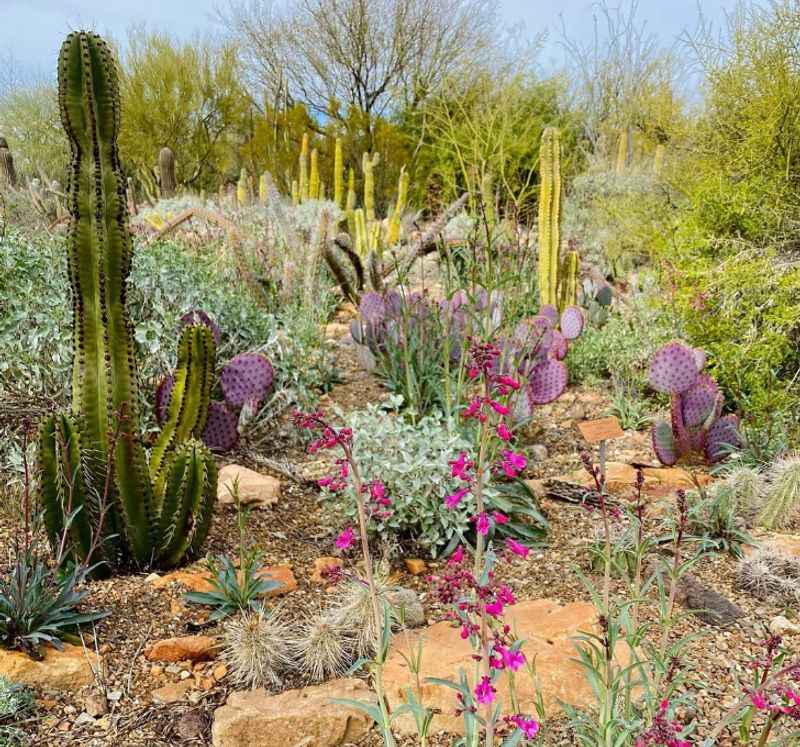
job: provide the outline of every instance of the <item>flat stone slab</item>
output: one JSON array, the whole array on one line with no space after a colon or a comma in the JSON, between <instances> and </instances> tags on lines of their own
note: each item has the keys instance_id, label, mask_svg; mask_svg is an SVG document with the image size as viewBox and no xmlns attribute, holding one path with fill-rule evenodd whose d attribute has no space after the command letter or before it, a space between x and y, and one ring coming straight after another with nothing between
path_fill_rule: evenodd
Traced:
<instances>
[{"instance_id":1,"label":"flat stone slab","mask_svg":"<svg viewBox=\"0 0 800 747\"><path fill-rule=\"evenodd\" d=\"M215 711L212 735L213 747L338 747L356 742L368 733L373 722L365 713L333 701L337 699L348 699L374 703L375 696L363 681L356 679L339 679L322 684L271 695L262 689L234 692L229 697L226 704Z\"/></svg>"},{"instance_id":2,"label":"flat stone slab","mask_svg":"<svg viewBox=\"0 0 800 747\"><path fill-rule=\"evenodd\" d=\"M781 554L800 559L800 536L796 535L774 533L761 536L755 538L757 546L744 546L744 555L748 558L756 554L761 550Z\"/></svg>"},{"instance_id":3,"label":"flat stone slab","mask_svg":"<svg viewBox=\"0 0 800 747\"><path fill-rule=\"evenodd\" d=\"M270 475L265 475L240 465L232 464L224 467L219 471L217 494L217 500L220 504L234 506L235 502L233 496L234 485L238 484L238 490L239 498L242 504L258 508L264 508L272 506L279 500L281 493L281 481Z\"/></svg>"},{"instance_id":4,"label":"flat stone slab","mask_svg":"<svg viewBox=\"0 0 800 747\"><path fill-rule=\"evenodd\" d=\"M554 600L540 599L519 603L509 608L505 620L524 642L522 648L529 662L536 662L537 684L533 683L524 668L515 673L515 687L520 712L534 713L537 694L541 694L546 712L551 714L559 711L559 700L578 707L592 702L592 690L584 675L584 670L575 660L577 656L576 643L573 638L582 632L598 632L596 609L590 603L576 602L563 606ZM421 670L422 703L439 711L432 720L432 732L443 731L463 734L462 718L455 715L456 703L454 690L425 681L430 677L457 681L460 669L464 669L472 681L474 667L469 640L461 640L460 629L447 622L441 622L403 636L394 637L384 672L384 683L390 708L394 709L405 703L405 689L415 686L415 679L402 655L416 650L418 639L423 638ZM393 722L402 734L416 734L416 726L412 714L403 714ZM498 694L504 706L511 707L506 675L498 679ZM631 657L626 645L619 645L615 656L622 665L626 665Z\"/></svg>"},{"instance_id":5,"label":"flat stone slab","mask_svg":"<svg viewBox=\"0 0 800 747\"><path fill-rule=\"evenodd\" d=\"M94 682L94 671L102 671L102 659L89 649L64 643L61 651L49 646L42 647L43 660L39 661L32 659L25 653L0 649L0 674L14 682L36 688L60 691L73 691Z\"/></svg>"}]
</instances>

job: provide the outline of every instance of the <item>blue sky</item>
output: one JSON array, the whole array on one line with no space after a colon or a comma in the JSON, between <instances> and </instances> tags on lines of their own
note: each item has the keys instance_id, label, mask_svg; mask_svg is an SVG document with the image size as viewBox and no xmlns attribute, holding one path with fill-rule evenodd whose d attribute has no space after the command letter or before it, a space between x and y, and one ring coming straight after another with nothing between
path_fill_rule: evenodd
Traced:
<instances>
[{"instance_id":1,"label":"blue sky","mask_svg":"<svg viewBox=\"0 0 800 747\"><path fill-rule=\"evenodd\" d=\"M0 0L0 61L8 50L26 72L50 77L55 67L54 61L62 39L71 29L90 28L122 40L129 25L143 22L151 26L172 31L183 38L197 32L220 30L213 20L213 11L221 0ZM558 43L561 13L572 34L582 38L590 38L592 31L592 0L498 0L504 24L529 36L547 30L548 37L542 52L541 63L547 67L558 67L563 61L563 52ZM668 41L678 36L684 27L695 28L699 5L703 14L714 23L722 21L725 12L733 7L735 0L639 0L640 16L652 31Z\"/></svg>"}]
</instances>

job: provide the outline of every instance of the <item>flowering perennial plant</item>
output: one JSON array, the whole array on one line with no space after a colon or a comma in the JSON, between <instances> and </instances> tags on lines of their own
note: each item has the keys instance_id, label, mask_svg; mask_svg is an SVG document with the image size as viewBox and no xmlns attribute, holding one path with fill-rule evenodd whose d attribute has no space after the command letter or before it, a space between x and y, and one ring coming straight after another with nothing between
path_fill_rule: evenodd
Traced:
<instances>
[{"instance_id":1,"label":"flowering perennial plant","mask_svg":"<svg viewBox=\"0 0 800 747\"><path fill-rule=\"evenodd\" d=\"M471 341L466 375L479 391L462 412L463 418L478 422L477 454L473 457L462 451L449 463L452 476L463 482L462 487L444 497L445 505L452 510L470 494L476 510L471 520L475 528L475 547L471 564L462 545L449 557L444 573L431 578L435 595L442 604L449 606L446 617L459 624L462 638L471 642L474 652L475 669L472 687L463 671L459 683L442 682L457 691L457 713L465 717L466 745L478 745L480 725L485 729L485 745L494 745L494 734L510 734L509 740L534 739L539 729L539 723L529 715L515 712L503 716L496 683L504 673L509 679L512 710L516 709L512 675L527 664L525 656L509 625L503 622L504 612L516 602L512 588L496 579L495 568L497 563L528 555L528 547L509 537L499 555L486 542L491 528L509 521L503 512L488 510L484 498L484 488L492 475L518 476L526 467L526 457L509 447L513 437L506 420L511 412L510 399L522 386L515 378L500 372L499 360L502 352L493 344Z\"/></svg>"}]
</instances>

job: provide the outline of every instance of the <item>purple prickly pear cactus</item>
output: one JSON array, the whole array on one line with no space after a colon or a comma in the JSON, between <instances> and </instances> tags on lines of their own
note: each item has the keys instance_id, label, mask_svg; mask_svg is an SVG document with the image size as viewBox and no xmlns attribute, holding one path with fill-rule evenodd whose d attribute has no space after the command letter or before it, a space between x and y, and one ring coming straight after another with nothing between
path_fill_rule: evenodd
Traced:
<instances>
[{"instance_id":1,"label":"purple prickly pear cactus","mask_svg":"<svg viewBox=\"0 0 800 747\"><path fill-rule=\"evenodd\" d=\"M193 325L203 325L207 327L211 330L215 345L219 345L221 337L221 332L217 323L204 311L200 309L196 309L188 312L182 316L180 320L183 327Z\"/></svg>"},{"instance_id":2,"label":"purple prickly pear cactus","mask_svg":"<svg viewBox=\"0 0 800 747\"><path fill-rule=\"evenodd\" d=\"M730 448L739 448L742 444L738 417L734 415L721 416L722 396L716 383L711 376L701 373L706 361L705 351L692 348L678 341L671 341L655 353L650 365L649 380L653 389L670 395L671 402L670 423L663 420L655 422L652 431L652 442L654 451L659 461L668 466L674 465L681 459L696 454L703 456L711 464L724 458Z\"/></svg>"},{"instance_id":3,"label":"purple prickly pear cactus","mask_svg":"<svg viewBox=\"0 0 800 747\"><path fill-rule=\"evenodd\" d=\"M158 423L162 425L166 422L169 404L175 381L173 375L170 374L162 378L157 387L155 394L155 401L154 405L155 413Z\"/></svg>"},{"instance_id":4,"label":"purple prickly pear cactus","mask_svg":"<svg viewBox=\"0 0 800 747\"><path fill-rule=\"evenodd\" d=\"M212 401L209 406L208 415L202 437L203 442L214 452L227 452L234 448L239 441L238 422L238 416L236 412L227 407L225 403Z\"/></svg>"},{"instance_id":5,"label":"purple prickly pear cactus","mask_svg":"<svg viewBox=\"0 0 800 747\"><path fill-rule=\"evenodd\" d=\"M383 321L386 316L387 309L385 300L380 294L373 292L367 292L362 295L358 310L366 323L374 325Z\"/></svg>"},{"instance_id":6,"label":"purple prickly pear cactus","mask_svg":"<svg viewBox=\"0 0 800 747\"><path fill-rule=\"evenodd\" d=\"M529 392L531 402L535 405L542 405L555 401L566 389L568 377L567 367L563 362L549 358L536 365L531 372L529 378Z\"/></svg>"},{"instance_id":7,"label":"purple prickly pear cactus","mask_svg":"<svg viewBox=\"0 0 800 747\"><path fill-rule=\"evenodd\" d=\"M559 320L559 316L558 309L554 305L550 304L546 304L541 307L539 311L539 315L549 319L552 325L553 326L557 325Z\"/></svg>"},{"instance_id":8,"label":"purple prickly pear cactus","mask_svg":"<svg viewBox=\"0 0 800 747\"><path fill-rule=\"evenodd\" d=\"M265 356L255 353L244 353L236 356L227 363L223 369L220 376L222 390L226 401L229 405L239 408L249 402L258 405L263 401L272 384L274 376L272 365Z\"/></svg>"},{"instance_id":9,"label":"purple prickly pear cactus","mask_svg":"<svg viewBox=\"0 0 800 747\"><path fill-rule=\"evenodd\" d=\"M582 310L576 306L570 306L565 309L561 315L559 324L561 333L566 340L573 340L578 338L583 330L585 322Z\"/></svg>"},{"instance_id":10,"label":"purple prickly pear cactus","mask_svg":"<svg viewBox=\"0 0 800 747\"><path fill-rule=\"evenodd\" d=\"M549 352L552 357L557 360L562 360L566 357L568 350L568 341L560 331L554 330L552 334L552 345Z\"/></svg>"},{"instance_id":11,"label":"purple prickly pear cactus","mask_svg":"<svg viewBox=\"0 0 800 747\"><path fill-rule=\"evenodd\" d=\"M677 341L671 341L656 352L651 361L649 372L649 381L653 389L662 393L679 394L687 390L695 384L699 375L696 360L693 349Z\"/></svg>"}]
</instances>

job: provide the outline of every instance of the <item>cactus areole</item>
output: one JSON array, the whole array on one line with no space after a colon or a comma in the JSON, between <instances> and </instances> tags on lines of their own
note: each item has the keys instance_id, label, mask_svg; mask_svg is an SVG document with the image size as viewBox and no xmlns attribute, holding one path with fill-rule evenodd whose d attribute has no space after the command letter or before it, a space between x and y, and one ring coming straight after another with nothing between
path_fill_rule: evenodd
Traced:
<instances>
[{"instance_id":1,"label":"cactus areole","mask_svg":"<svg viewBox=\"0 0 800 747\"><path fill-rule=\"evenodd\" d=\"M85 32L70 33L61 49L58 70L61 119L72 150L69 202L70 226L66 241L73 310L72 412L49 416L41 426L39 456L42 504L50 542L59 547L64 536L67 560L102 564L102 568L168 567L198 553L209 529L216 493L217 471L210 453L199 439L205 426L214 371L215 347L212 331L204 324L189 324L182 332L170 400L163 428L149 457L141 439L137 409L138 385L131 324L126 307L126 289L133 251L125 202L125 186L117 145L120 109L116 68L110 49L99 36Z\"/></svg>"}]
</instances>

